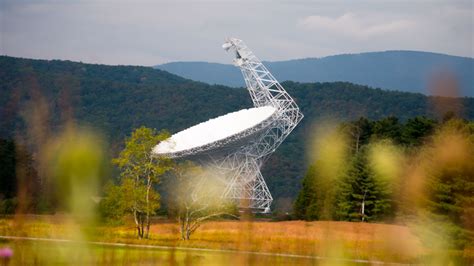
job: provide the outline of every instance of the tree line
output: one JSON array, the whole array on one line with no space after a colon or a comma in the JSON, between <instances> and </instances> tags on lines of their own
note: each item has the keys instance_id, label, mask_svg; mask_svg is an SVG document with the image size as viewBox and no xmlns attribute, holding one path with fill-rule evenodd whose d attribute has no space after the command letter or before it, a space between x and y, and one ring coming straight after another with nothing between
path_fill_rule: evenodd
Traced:
<instances>
[{"instance_id":1,"label":"tree line","mask_svg":"<svg viewBox=\"0 0 474 266\"><path fill-rule=\"evenodd\" d=\"M314 156L302 182L302 187L294 203L293 218L308 220L331 220L373 222L399 222L408 223L421 217L431 224L439 223L438 229L445 232L445 236L452 240L453 245L462 246L474 239L474 228L472 222L474 215L474 123L457 118L451 113L447 113L441 122L421 116L412 118L402 124L395 116L377 120L370 120L363 118L327 129L315 138L317 152Z\"/></svg>"},{"instance_id":2,"label":"tree line","mask_svg":"<svg viewBox=\"0 0 474 266\"><path fill-rule=\"evenodd\" d=\"M64 61L31 60L0 56L0 136L4 139L0 144L2 150L1 163L0 196L4 212L12 213L20 202L24 211L47 213L55 212L61 203L54 194L54 184L49 184L48 172L40 161L55 153L45 154L41 153L63 128L66 121L73 119L79 124L88 126L99 132L103 132L108 156L119 154L126 146L125 137L141 124L153 128L166 128L174 132L216 116L251 106L250 98L245 90L205 84L184 79L166 72L144 67L95 65ZM318 186L305 186L316 191L305 193L303 206L311 206L311 217L306 215L308 207L298 217L304 219L325 219L330 216L336 219L375 221L389 219L402 211L408 212L406 205L392 195L402 194L399 198L411 198L410 191L401 191L395 186L382 186L379 192L372 194L365 188L388 182L403 173L393 162L415 159L424 167L434 169L428 175L439 176L442 171L435 162L431 165L421 157L430 155L444 141L455 151L457 135L446 141L438 131L442 131L446 122L433 120L441 111L454 110L457 116L472 120L474 116L474 98L460 98L432 97L419 94L380 90L345 82L312 83L284 82L283 85L298 103L306 117L301 123L264 165L262 172L268 179L268 184L278 206L279 199L286 198L291 202L300 189L296 185L304 175L325 176L329 178L318 178ZM357 123L345 123L340 130L351 137L327 134L336 145L324 145L323 141L317 144L321 150L327 150L324 156L317 157L307 166L304 155L312 134L311 124L328 116L341 122L355 119L362 115L368 118ZM366 183L358 193L352 193L350 186L340 193L333 189L346 176L348 172L361 173L362 177L370 174L370 179L361 179ZM450 201L465 202L469 197L452 199L450 186L441 185L436 189L449 195L439 194L450 203L437 205L431 200L434 209L444 208L448 211L459 211ZM103 177L118 177L128 166L115 164L119 169L110 169ZM335 196L329 197L314 196L323 187ZM357 202L354 206L338 205L336 214L332 211L338 202ZM386 200L374 203L379 195L389 195ZM394 160L384 160L381 151ZM146 219L139 218L139 224L147 224ZM457 218L456 223L466 219L464 215ZM422 173L426 170L407 165ZM350 200L341 201L342 194ZM449 159L434 157L443 162ZM24 201L25 195L34 195ZM439 152L439 156L452 152ZM460 166L453 169L469 169ZM20 184L21 191L14 184ZM388 115L397 116L384 119ZM438 164L446 167L450 164ZM391 171L383 171L388 167Z\"/></svg>"},{"instance_id":3,"label":"tree line","mask_svg":"<svg viewBox=\"0 0 474 266\"><path fill-rule=\"evenodd\" d=\"M232 88L191 81L166 72L147 67L94 65L68 61L22 59L0 55L0 137L9 138L18 137L14 134L28 132L35 123L31 123L31 118L37 116L39 109L48 111L47 119L35 122L49 128L54 132L59 132L66 113L82 125L87 125L104 134L111 154L118 154L124 146L124 138L134 129L144 125L150 128L167 129L172 133L223 114L252 106L248 92L243 88ZM299 125L263 166L262 173L268 180L268 185L275 199L275 208L279 208L283 205L289 206L298 193L299 187L294 185L300 183L307 168L303 153L312 125L328 117L341 121L350 121L364 115L369 119L379 119L391 115L398 117L400 121L422 115L431 118L437 118L437 114L452 110L462 117L470 120L474 119L474 98L451 98L426 96L421 94L382 90L345 82L303 83L287 81L281 83L288 92L297 102L305 117ZM30 150L33 155L37 152Z\"/></svg>"},{"instance_id":4,"label":"tree line","mask_svg":"<svg viewBox=\"0 0 474 266\"><path fill-rule=\"evenodd\" d=\"M373 222L394 222L416 216L421 210L431 219L441 222L441 226L458 245L464 245L472 239L472 221L474 217L474 167L472 161L474 154L474 123L459 119L448 113L441 122L424 117L416 117L401 123L395 116L373 121L363 117L355 121L325 127L315 130L314 143L307 148L313 154L311 163L302 182L302 188L294 204L294 218L308 220L335 220ZM124 148L112 162L119 170L118 178L108 182L102 191L98 211L106 222L121 223L128 216L133 217L139 238L149 238L151 216L156 215L164 203L167 216L176 219L180 225L182 239L189 239L191 235L205 220L221 216L236 217L235 205L230 202L222 202L219 192L223 189L216 187L212 174L189 162L174 162L168 159L151 156L150 152L154 145L169 137L169 133L140 126L125 140ZM66 210L72 207L60 205L62 195L53 193L52 198L47 192L69 190L68 185L78 181L60 178L58 183L51 187L39 183L31 155L20 145L11 140L1 140L0 144L1 184L0 189L2 213L27 212L39 213ZM76 152L70 149L71 144L53 145L53 165L66 165L55 170L57 174L72 178L79 172ZM79 154L89 161L92 155L90 150L84 155L78 144ZM94 169L100 169L100 157L93 160ZM24 193L29 194L27 202L21 200ZM80 134L74 133L74 139L81 139ZM167 196L163 199L159 192L164 192ZM97 170L95 176L101 175Z\"/></svg>"}]
</instances>

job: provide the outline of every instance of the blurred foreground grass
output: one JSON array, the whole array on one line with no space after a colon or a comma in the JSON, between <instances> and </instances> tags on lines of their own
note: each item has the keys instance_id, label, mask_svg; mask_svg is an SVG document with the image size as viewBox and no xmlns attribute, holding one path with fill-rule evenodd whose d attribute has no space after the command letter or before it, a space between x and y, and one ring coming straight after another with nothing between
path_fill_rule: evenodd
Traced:
<instances>
[{"instance_id":1,"label":"blurred foreground grass","mask_svg":"<svg viewBox=\"0 0 474 266\"><path fill-rule=\"evenodd\" d=\"M207 223L188 241L180 241L178 227L175 223L163 221L153 225L151 229L151 238L147 240L137 240L133 224L121 226L97 226L85 228L92 241L149 245L159 245L173 247L185 247L279 253L377 261L408 263L426 262L433 252L423 247L419 239L406 226L366 223L336 222L305 222L299 221L277 222L216 221ZM241 265L251 264L248 257L235 253L218 254L194 251L144 250L123 248L101 247L73 248L73 244L35 243L27 241L15 241L8 244L15 250L15 258L27 263L30 258L36 258L41 262L50 262L40 254L46 254L61 264L62 254L69 260L72 254L81 259L89 259L91 264L116 264L116 261L150 264L165 262L170 265L187 263L209 265L210 263L226 265L228 260L234 261L238 258L243 259ZM74 226L71 221L67 222L60 216L37 216L33 218L23 219L22 224L18 224L12 219L0 219L0 235L66 239L71 239L70 228ZM271 258L256 256L256 264L276 264L281 265L308 264L308 259L295 258L279 261ZM446 251L450 257L472 258L473 254L466 251ZM340 261L336 264L345 265L349 262ZM67 252L71 247L75 252ZM81 251L88 254L80 256Z\"/></svg>"},{"instance_id":2,"label":"blurred foreground grass","mask_svg":"<svg viewBox=\"0 0 474 266\"><path fill-rule=\"evenodd\" d=\"M11 260L12 265L240 265L311 265L313 260L306 258L293 258L252 254L223 253L208 251L176 250L177 249L148 249L128 247L115 247L96 245L89 246L86 253L81 245L70 243L58 243L26 241L16 241L8 243L13 248L15 256Z\"/></svg>"}]
</instances>

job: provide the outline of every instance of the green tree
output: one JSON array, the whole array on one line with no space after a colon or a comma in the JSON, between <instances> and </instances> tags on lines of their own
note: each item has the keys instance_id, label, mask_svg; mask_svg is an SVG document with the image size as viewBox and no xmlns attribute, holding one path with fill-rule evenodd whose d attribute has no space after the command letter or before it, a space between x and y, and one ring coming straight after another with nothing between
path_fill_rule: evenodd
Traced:
<instances>
[{"instance_id":1,"label":"green tree","mask_svg":"<svg viewBox=\"0 0 474 266\"><path fill-rule=\"evenodd\" d=\"M400 143L401 131L401 125L399 122L398 118L393 116L390 116L374 122L372 128L373 134L373 138L378 139L390 139L397 143Z\"/></svg>"},{"instance_id":2,"label":"green tree","mask_svg":"<svg viewBox=\"0 0 474 266\"><path fill-rule=\"evenodd\" d=\"M186 161L177 165L173 170L173 181L172 194L170 200L170 213L175 217L178 222L182 240L189 240L192 234L207 220L220 217L232 217L237 218L237 209L234 202L222 198L222 193L225 189L225 185L215 173L204 169L190 162Z\"/></svg>"},{"instance_id":3,"label":"green tree","mask_svg":"<svg viewBox=\"0 0 474 266\"><path fill-rule=\"evenodd\" d=\"M347 158L349 147L346 135L341 132L340 128L328 125L317 130L314 142L315 151L314 158L314 162L307 172L303 181L303 187L295 203L295 214L298 218L308 220L330 220L334 219L336 198L339 192L339 187L338 185L346 170Z\"/></svg>"},{"instance_id":4,"label":"green tree","mask_svg":"<svg viewBox=\"0 0 474 266\"><path fill-rule=\"evenodd\" d=\"M144 227L146 223L146 216L147 210L150 210L150 214L154 214L156 210L160 208L160 195L155 190L151 189L148 193L148 204L146 198L147 188L145 182L138 182L138 184L134 178L126 177L121 179L118 185L111 183L107 184L105 188L105 196L101 201L99 207L102 216L108 220L108 222L121 223L125 215L129 214L133 215L137 224L138 237L144 237Z\"/></svg>"},{"instance_id":5,"label":"green tree","mask_svg":"<svg viewBox=\"0 0 474 266\"><path fill-rule=\"evenodd\" d=\"M99 212L103 219L104 218L109 222L117 223L121 223L123 218L127 212L126 203L129 203L125 199L124 194L120 185L116 185L112 182L110 182L105 185L104 190L104 196L101 200L99 204Z\"/></svg>"},{"instance_id":6,"label":"green tree","mask_svg":"<svg viewBox=\"0 0 474 266\"><path fill-rule=\"evenodd\" d=\"M367 154L367 146L362 151L354 156L350 167L340 185L341 187L337 202L337 215L340 220L361 221L371 221L378 220L387 215L391 207L390 190L389 185L381 179L377 178L370 166Z\"/></svg>"},{"instance_id":7,"label":"green tree","mask_svg":"<svg viewBox=\"0 0 474 266\"><path fill-rule=\"evenodd\" d=\"M149 238L150 216L154 214L159 205L159 195L154 189L154 185L159 183L161 176L172 168L172 161L166 158L152 156L152 148L160 142L168 138L169 134L166 132L158 132L154 129L147 128L143 126L134 131L131 136L125 141L125 147L113 161L121 170L121 179L120 188L111 191L114 198L117 193L125 193L118 198L124 201L122 210L126 210L132 213L136 225L138 238Z\"/></svg>"},{"instance_id":8,"label":"green tree","mask_svg":"<svg viewBox=\"0 0 474 266\"><path fill-rule=\"evenodd\" d=\"M426 158L429 158L429 167L427 185L428 192L427 205L427 209L430 214L430 218L438 224L437 232L444 232L444 236L445 242L457 248L461 248L474 243L474 165L473 161L474 155L474 130L473 123L468 123L459 119L453 118L446 121L437 131L433 137L433 141L425 149Z\"/></svg>"},{"instance_id":9,"label":"green tree","mask_svg":"<svg viewBox=\"0 0 474 266\"><path fill-rule=\"evenodd\" d=\"M35 208L38 212L39 206L38 205L41 184L40 183L31 153L27 150L26 146L19 143L13 140L5 139L0 139L0 214L5 213L12 214L16 211L33 211ZM24 207L20 210L18 197L21 196L22 199L21 206Z\"/></svg>"},{"instance_id":10,"label":"green tree","mask_svg":"<svg viewBox=\"0 0 474 266\"><path fill-rule=\"evenodd\" d=\"M15 144L13 140L8 140L0 139L0 201L5 198L11 198L16 196L17 185L16 168L16 154Z\"/></svg>"},{"instance_id":11,"label":"green tree","mask_svg":"<svg viewBox=\"0 0 474 266\"><path fill-rule=\"evenodd\" d=\"M315 220L318 218L315 209L317 195L316 194L316 186L315 182L316 176L316 171L314 166L310 166L302 182L302 187L298 195L294 204L293 210L295 218L299 219L310 220Z\"/></svg>"},{"instance_id":12,"label":"green tree","mask_svg":"<svg viewBox=\"0 0 474 266\"><path fill-rule=\"evenodd\" d=\"M358 153L362 146L368 144L370 137L372 133L372 123L368 119L364 117L360 117L359 119L353 122L343 123L341 130L347 134L348 134L351 140L351 145L354 153Z\"/></svg>"},{"instance_id":13,"label":"green tree","mask_svg":"<svg viewBox=\"0 0 474 266\"><path fill-rule=\"evenodd\" d=\"M417 116L417 117L409 119L403 126L401 130L401 142L406 145L413 146L417 146L423 143L423 140L428 136L432 134L434 129L436 125L436 121L432 119L427 118L423 116Z\"/></svg>"}]
</instances>

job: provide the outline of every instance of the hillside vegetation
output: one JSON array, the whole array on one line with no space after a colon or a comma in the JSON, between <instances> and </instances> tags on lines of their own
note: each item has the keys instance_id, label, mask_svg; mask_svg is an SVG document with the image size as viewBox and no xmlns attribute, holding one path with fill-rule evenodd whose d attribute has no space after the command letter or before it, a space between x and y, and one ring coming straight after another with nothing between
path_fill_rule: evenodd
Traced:
<instances>
[{"instance_id":1,"label":"hillside vegetation","mask_svg":"<svg viewBox=\"0 0 474 266\"><path fill-rule=\"evenodd\" d=\"M103 132L109 143L111 153L116 154L121 147L123 140L133 129L143 125L161 130L166 129L173 133L213 117L243 108L252 106L246 90L191 81L166 72L147 67L94 65L67 61L52 61L23 59L1 56L0 64L0 137L5 138L20 137L28 139L36 139L46 136L64 125L64 121L71 117L84 124ZM392 115L404 121L412 117L423 115L436 119L447 111L452 111L465 118L474 119L474 98L450 98L428 97L421 94L381 90L344 82L324 83L306 83L284 82L283 85L296 100L305 116L304 120L265 164L263 172L278 206L283 209L288 208L299 190L302 177L307 166L306 151L305 147L310 143L314 126L325 120L343 121L354 120L362 116L372 119L378 119Z\"/></svg>"}]
</instances>

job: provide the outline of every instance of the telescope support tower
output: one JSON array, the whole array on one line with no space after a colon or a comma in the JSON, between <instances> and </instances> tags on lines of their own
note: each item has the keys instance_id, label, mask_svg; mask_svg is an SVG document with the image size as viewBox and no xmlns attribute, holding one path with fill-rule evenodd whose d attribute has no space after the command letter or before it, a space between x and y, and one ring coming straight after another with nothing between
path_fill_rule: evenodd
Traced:
<instances>
[{"instance_id":1,"label":"telescope support tower","mask_svg":"<svg viewBox=\"0 0 474 266\"><path fill-rule=\"evenodd\" d=\"M227 185L222 197L240 201L240 207L250 208L258 212L269 212L273 199L260 171L261 166L266 159L284 140L291 132L301 120L303 116L295 102L292 98L262 63L245 44L243 41L235 38L230 38L224 43L223 48L227 51L235 51L234 65L240 68L253 103L255 107L271 106L276 109L276 113L272 121L257 138L239 149L234 153L229 155L222 159L214 160L214 164L219 169L223 169L231 170L232 174Z\"/></svg>"}]
</instances>

